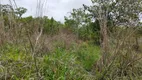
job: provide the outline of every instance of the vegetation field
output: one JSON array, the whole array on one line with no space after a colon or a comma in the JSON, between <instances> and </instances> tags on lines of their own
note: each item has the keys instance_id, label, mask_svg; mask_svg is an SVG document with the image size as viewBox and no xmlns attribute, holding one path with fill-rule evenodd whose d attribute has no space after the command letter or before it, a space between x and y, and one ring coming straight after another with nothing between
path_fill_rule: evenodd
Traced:
<instances>
[{"instance_id":1,"label":"vegetation field","mask_svg":"<svg viewBox=\"0 0 142 80\"><path fill-rule=\"evenodd\" d=\"M0 4L0 80L142 80L142 24L141 20L142 10L142 0L91 0L92 4L90 6L83 4L81 8L75 9L71 11L69 16L64 16L64 23L55 20L54 17L49 18L48 15L43 15L44 10L43 6L49 6L43 1L44 2L38 0L36 16L32 16L22 17L27 11L28 9L21 7L17 7L15 0L8 0L12 3L13 1L15 4Z\"/></svg>"}]
</instances>

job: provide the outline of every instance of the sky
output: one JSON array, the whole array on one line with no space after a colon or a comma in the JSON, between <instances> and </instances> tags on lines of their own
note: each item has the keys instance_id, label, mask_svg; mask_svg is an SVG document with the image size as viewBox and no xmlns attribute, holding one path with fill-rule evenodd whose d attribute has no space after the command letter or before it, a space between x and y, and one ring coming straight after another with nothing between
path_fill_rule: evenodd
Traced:
<instances>
[{"instance_id":1,"label":"sky","mask_svg":"<svg viewBox=\"0 0 142 80\"><path fill-rule=\"evenodd\" d=\"M36 16L37 4L38 1L41 1L39 2L44 3L44 1L46 1L44 5L43 11L43 15L48 16L49 18L53 17L55 20L59 21L64 22L64 16L68 16L69 15L69 11L70 13L74 7L76 9L82 7L83 4L88 5L92 4L91 3L91 0L16 0L15 1L18 7L24 7L28 9L28 11L26 12L27 13L22 16L24 17L29 16L33 15L31 16ZM9 0L0 0L0 3L5 4L10 4L9 1ZM14 0L11 0L12 1Z\"/></svg>"}]
</instances>

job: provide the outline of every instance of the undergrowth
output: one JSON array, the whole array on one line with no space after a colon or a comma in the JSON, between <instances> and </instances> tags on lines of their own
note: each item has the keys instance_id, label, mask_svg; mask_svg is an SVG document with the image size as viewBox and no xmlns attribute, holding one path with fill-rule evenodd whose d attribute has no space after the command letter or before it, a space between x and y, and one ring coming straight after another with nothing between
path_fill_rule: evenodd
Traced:
<instances>
[{"instance_id":1,"label":"undergrowth","mask_svg":"<svg viewBox=\"0 0 142 80\"><path fill-rule=\"evenodd\" d=\"M91 79L91 80L95 79L93 75L91 74L91 70L93 67L94 62L99 58L99 47L95 46L87 45L89 44L85 43L81 45L79 45L73 44L72 48L68 50L63 47L57 47L55 48L57 49L52 52L45 54L44 55L44 56L37 57L37 66L39 71L38 71L40 78L40 79L49 80L86 80ZM34 62L32 54L29 53L20 46L9 45L5 45L2 50L2 47L0 53L0 61L0 79L4 79L17 80L22 79L27 80L32 79L36 79L36 70L34 66Z\"/></svg>"}]
</instances>

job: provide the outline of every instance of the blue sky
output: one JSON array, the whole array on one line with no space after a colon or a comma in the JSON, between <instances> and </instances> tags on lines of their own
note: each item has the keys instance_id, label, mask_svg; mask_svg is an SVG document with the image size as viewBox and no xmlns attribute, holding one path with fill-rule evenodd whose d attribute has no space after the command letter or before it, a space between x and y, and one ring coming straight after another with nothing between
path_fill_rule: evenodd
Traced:
<instances>
[{"instance_id":1,"label":"blue sky","mask_svg":"<svg viewBox=\"0 0 142 80\"><path fill-rule=\"evenodd\" d=\"M91 0L19 0L15 0L18 7L24 7L28 9L27 13L23 16L30 16L30 15L34 16L36 15L36 11L37 1L41 1L43 3L45 1L46 1L46 3L43 10L44 13L43 14L50 17L54 17L57 21L59 21L63 22L64 20L64 16L68 16L69 14L69 12L71 12L73 8L78 8L82 7L82 4L90 5L91 4ZM9 4L9 0L0 0L0 2L5 4ZM10 0L12 1L14 0Z\"/></svg>"}]
</instances>

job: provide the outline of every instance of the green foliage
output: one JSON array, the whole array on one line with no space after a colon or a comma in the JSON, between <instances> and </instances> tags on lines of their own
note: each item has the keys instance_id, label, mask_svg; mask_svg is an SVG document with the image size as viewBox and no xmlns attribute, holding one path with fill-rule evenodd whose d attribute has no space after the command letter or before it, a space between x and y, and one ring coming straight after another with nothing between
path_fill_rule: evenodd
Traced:
<instances>
[{"instance_id":1,"label":"green foliage","mask_svg":"<svg viewBox=\"0 0 142 80\"><path fill-rule=\"evenodd\" d=\"M100 29L98 21L94 21L96 22L91 22L89 25L82 27L78 30L79 38L83 40L88 41L89 39L89 41L93 40L93 43L98 44L100 44L100 40L99 42L100 38L100 31L99 33Z\"/></svg>"},{"instance_id":2,"label":"green foliage","mask_svg":"<svg viewBox=\"0 0 142 80\"><path fill-rule=\"evenodd\" d=\"M43 32L51 35L56 34L59 32L59 28L62 26L64 26L59 22L55 21L53 17L50 19L48 17L44 16L43 19L44 23L43 27L44 26Z\"/></svg>"},{"instance_id":3,"label":"green foliage","mask_svg":"<svg viewBox=\"0 0 142 80\"><path fill-rule=\"evenodd\" d=\"M65 26L72 29L72 30L76 30L73 28L76 28L76 21L72 19L68 19L70 18L65 17L65 23L64 21Z\"/></svg>"},{"instance_id":4,"label":"green foliage","mask_svg":"<svg viewBox=\"0 0 142 80\"><path fill-rule=\"evenodd\" d=\"M110 35L110 32L115 32L116 30L116 28L115 27L120 25L131 26L131 25L126 24L129 23L131 24L131 21L135 22L137 24L139 22L139 18L138 17L141 11L142 7L138 5L141 5L141 1L140 0L134 1L130 1L126 2L122 0L109 0L105 1L99 0L92 0L92 5L90 6L83 5L83 8L75 9L73 9L69 17L65 17L65 24L66 26L71 28L79 37L80 38L84 40L94 40L98 45L100 38L100 24L102 25L104 21L105 20L106 20L106 24L105 25L107 26L107 30L109 33ZM132 20L129 20L130 19Z\"/></svg>"},{"instance_id":5,"label":"green foliage","mask_svg":"<svg viewBox=\"0 0 142 80\"><path fill-rule=\"evenodd\" d=\"M26 13L27 9L23 7L20 7L15 9L15 14L16 14L21 18L24 13Z\"/></svg>"},{"instance_id":6,"label":"green foliage","mask_svg":"<svg viewBox=\"0 0 142 80\"><path fill-rule=\"evenodd\" d=\"M92 19L93 19L91 15L89 13L88 14L84 8L81 8L77 9L73 9L73 11L72 11L70 16L69 17L65 17L65 26L72 29L73 32L77 34L75 35L78 35L79 38L86 41L87 40L91 40L93 39L95 43L99 44L99 37L100 39L99 34L100 28L98 20L93 21Z\"/></svg>"},{"instance_id":7,"label":"green foliage","mask_svg":"<svg viewBox=\"0 0 142 80\"><path fill-rule=\"evenodd\" d=\"M21 21L21 22L29 24L27 23L31 24L29 23L31 22L35 19L31 16L27 16L29 17L25 17L20 19ZM18 20L19 20L19 19L18 18Z\"/></svg>"}]
</instances>

